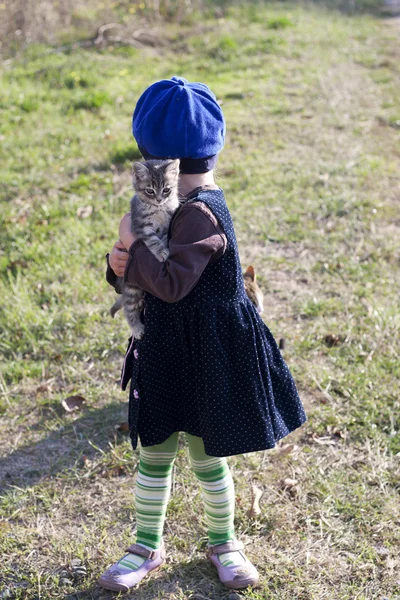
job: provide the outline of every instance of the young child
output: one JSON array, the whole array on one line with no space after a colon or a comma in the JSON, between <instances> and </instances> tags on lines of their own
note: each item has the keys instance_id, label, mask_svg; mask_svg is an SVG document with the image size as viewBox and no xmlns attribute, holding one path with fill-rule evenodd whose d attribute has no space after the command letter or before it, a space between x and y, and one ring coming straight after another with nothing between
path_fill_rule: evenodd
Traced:
<instances>
[{"instance_id":1,"label":"young child","mask_svg":"<svg viewBox=\"0 0 400 600\"><path fill-rule=\"evenodd\" d=\"M130 340L122 376L123 390L130 379L129 424L133 448L137 447L138 435L141 443L139 470L136 485L137 539L124 556L101 576L99 583L107 589L125 591L138 584L144 576L161 565L165 557L162 533L170 489L172 469L178 446L178 431L186 432L192 467L202 489L209 540L208 554L223 584L236 590L258 582L258 572L245 555L234 531L234 487L226 456L274 448L276 442L303 424L306 417L293 380L273 337L246 295L233 225L223 192L214 182L213 171L218 154L224 145L225 129L224 117L214 95L206 85L175 77L152 84L140 97L133 115L133 134L144 158L180 158L179 187L183 203L174 216L170 228L169 257L165 263L158 262L141 240L135 240L130 230L130 215L125 215L120 224L118 241L109 256L107 279L113 285L118 275L146 291L143 315L145 330L142 340Z\"/></svg>"}]
</instances>

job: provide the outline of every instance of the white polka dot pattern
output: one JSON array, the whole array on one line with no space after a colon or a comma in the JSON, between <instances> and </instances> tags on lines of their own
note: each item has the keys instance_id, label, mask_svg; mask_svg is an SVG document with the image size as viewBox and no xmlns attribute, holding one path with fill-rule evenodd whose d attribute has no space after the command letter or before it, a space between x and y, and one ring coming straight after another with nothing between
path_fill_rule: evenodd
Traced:
<instances>
[{"instance_id":1,"label":"white polka dot pattern","mask_svg":"<svg viewBox=\"0 0 400 600\"><path fill-rule=\"evenodd\" d=\"M226 456L271 448L281 439L306 421L306 416L292 377L273 337L245 293L236 239L232 221L222 190L202 190L191 201L202 201L210 208L224 229L228 242L227 249L219 261L206 267L198 283L186 297L175 303L168 303L146 293L144 318L145 332L143 339L129 344L122 383L124 390L131 377L129 421L132 444L136 449L138 434L144 447L162 443L177 430L202 437L206 453L211 456Z\"/></svg>"}]
</instances>

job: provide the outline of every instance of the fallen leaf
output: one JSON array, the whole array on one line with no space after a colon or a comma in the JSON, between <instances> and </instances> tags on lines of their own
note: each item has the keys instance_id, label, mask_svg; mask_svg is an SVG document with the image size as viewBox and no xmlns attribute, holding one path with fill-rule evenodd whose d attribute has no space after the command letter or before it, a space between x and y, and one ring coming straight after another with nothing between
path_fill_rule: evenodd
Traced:
<instances>
[{"instance_id":1,"label":"fallen leaf","mask_svg":"<svg viewBox=\"0 0 400 600\"><path fill-rule=\"evenodd\" d=\"M341 344L342 340L341 336L333 333L330 333L324 336L324 340L325 344L329 347L332 347L337 346Z\"/></svg>"},{"instance_id":2,"label":"fallen leaf","mask_svg":"<svg viewBox=\"0 0 400 600\"><path fill-rule=\"evenodd\" d=\"M9 264L9 268L13 269L18 268L25 268L29 265L28 264L25 260L21 259L16 259L18 260L12 261Z\"/></svg>"},{"instance_id":3,"label":"fallen leaf","mask_svg":"<svg viewBox=\"0 0 400 600\"><path fill-rule=\"evenodd\" d=\"M53 391L52 390L52 386L51 382L46 382L44 383L43 383L38 386L37 385L36 392L37 394L49 392Z\"/></svg>"},{"instance_id":4,"label":"fallen leaf","mask_svg":"<svg viewBox=\"0 0 400 600\"><path fill-rule=\"evenodd\" d=\"M298 484L297 480L289 478L286 478L282 483L282 487L284 491L285 491L292 497L296 497L298 494Z\"/></svg>"},{"instance_id":5,"label":"fallen leaf","mask_svg":"<svg viewBox=\"0 0 400 600\"><path fill-rule=\"evenodd\" d=\"M65 410L70 413L81 409L86 402L85 398L82 396L78 395L74 395L68 397L61 402Z\"/></svg>"},{"instance_id":6,"label":"fallen leaf","mask_svg":"<svg viewBox=\"0 0 400 600\"><path fill-rule=\"evenodd\" d=\"M327 433L328 433L333 436L338 437L342 439L345 439L347 434L344 432L338 429L334 426L332 425L328 425L327 428Z\"/></svg>"},{"instance_id":7,"label":"fallen leaf","mask_svg":"<svg viewBox=\"0 0 400 600\"><path fill-rule=\"evenodd\" d=\"M318 179L323 182L327 182L330 176L330 174L328 173L323 173L318 176Z\"/></svg>"},{"instance_id":8,"label":"fallen leaf","mask_svg":"<svg viewBox=\"0 0 400 600\"><path fill-rule=\"evenodd\" d=\"M314 434L312 436L313 441L320 445L336 445L337 442L335 440L328 436L319 437Z\"/></svg>"},{"instance_id":9,"label":"fallen leaf","mask_svg":"<svg viewBox=\"0 0 400 600\"><path fill-rule=\"evenodd\" d=\"M292 478L287 478L283 481L284 487L293 487L297 485L298 484L297 480L291 479Z\"/></svg>"},{"instance_id":10,"label":"fallen leaf","mask_svg":"<svg viewBox=\"0 0 400 600\"><path fill-rule=\"evenodd\" d=\"M122 422L122 423L115 425L114 428L116 430L125 433L129 433L129 424L126 422Z\"/></svg>"},{"instance_id":11,"label":"fallen leaf","mask_svg":"<svg viewBox=\"0 0 400 600\"><path fill-rule=\"evenodd\" d=\"M126 474L126 470L124 466L122 465L118 465L109 469L105 469L101 472L101 476L107 478L119 477L124 475Z\"/></svg>"},{"instance_id":12,"label":"fallen leaf","mask_svg":"<svg viewBox=\"0 0 400 600\"><path fill-rule=\"evenodd\" d=\"M260 514L261 513L261 509L259 505L259 502L262 495L262 490L255 485L253 484L251 487L251 492L252 500L251 507L247 513L249 517L254 517Z\"/></svg>"},{"instance_id":13,"label":"fallen leaf","mask_svg":"<svg viewBox=\"0 0 400 600\"><path fill-rule=\"evenodd\" d=\"M90 457L86 455L82 455L82 460L84 464L89 466L93 464L95 462Z\"/></svg>"},{"instance_id":14,"label":"fallen leaf","mask_svg":"<svg viewBox=\"0 0 400 600\"><path fill-rule=\"evenodd\" d=\"M282 444L281 446L277 448L277 454L281 455L285 455L290 453L296 450L300 447L294 444Z\"/></svg>"},{"instance_id":15,"label":"fallen leaf","mask_svg":"<svg viewBox=\"0 0 400 600\"><path fill-rule=\"evenodd\" d=\"M76 213L78 217L83 219L91 216L93 212L93 206L91 205L86 205L88 206L78 207Z\"/></svg>"}]
</instances>

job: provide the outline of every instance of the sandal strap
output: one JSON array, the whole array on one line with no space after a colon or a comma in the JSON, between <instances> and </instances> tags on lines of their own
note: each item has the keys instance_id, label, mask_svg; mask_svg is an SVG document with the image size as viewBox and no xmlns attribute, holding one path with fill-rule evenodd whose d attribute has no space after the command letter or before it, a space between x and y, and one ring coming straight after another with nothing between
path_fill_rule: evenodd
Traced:
<instances>
[{"instance_id":1,"label":"sandal strap","mask_svg":"<svg viewBox=\"0 0 400 600\"><path fill-rule=\"evenodd\" d=\"M148 559L152 560L156 557L156 552L153 550L148 549L138 544L133 544L127 548L126 551L137 555L142 556Z\"/></svg>"},{"instance_id":2,"label":"sandal strap","mask_svg":"<svg viewBox=\"0 0 400 600\"><path fill-rule=\"evenodd\" d=\"M231 552L244 549L243 543L237 540L233 540L227 542L223 544L213 545L208 547L208 555L210 556L225 553Z\"/></svg>"}]
</instances>

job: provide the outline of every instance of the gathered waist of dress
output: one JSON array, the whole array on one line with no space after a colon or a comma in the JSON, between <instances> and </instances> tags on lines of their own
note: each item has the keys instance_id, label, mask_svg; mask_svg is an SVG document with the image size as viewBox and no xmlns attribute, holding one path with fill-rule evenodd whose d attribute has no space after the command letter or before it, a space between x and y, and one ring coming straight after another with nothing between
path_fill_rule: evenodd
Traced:
<instances>
[{"instance_id":1,"label":"gathered waist of dress","mask_svg":"<svg viewBox=\"0 0 400 600\"><path fill-rule=\"evenodd\" d=\"M229 299L211 298L193 298L187 297L173 303L168 303L149 294L147 296L146 294L145 305L149 309L151 304L161 305L171 311L180 310L191 311L197 309L224 307L231 307L235 305L247 304L250 300L245 292Z\"/></svg>"}]
</instances>

